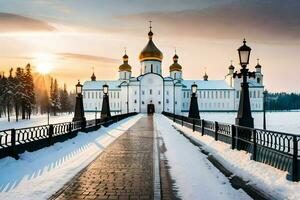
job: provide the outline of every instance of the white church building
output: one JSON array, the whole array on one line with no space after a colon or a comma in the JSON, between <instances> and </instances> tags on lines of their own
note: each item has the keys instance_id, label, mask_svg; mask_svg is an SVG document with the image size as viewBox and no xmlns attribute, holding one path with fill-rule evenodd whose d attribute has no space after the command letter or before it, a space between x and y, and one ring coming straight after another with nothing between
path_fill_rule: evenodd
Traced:
<instances>
[{"instance_id":1,"label":"white church building","mask_svg":"<svg viewBox=\"0 0 300 200\"><path fill-rule=\"evenodd\" d=\"M198 87L197 95L199 110L205 112L212 111L216 112L223 111L238 111L241 86L241 78L233 78L234 66L230 65L228 69L228 73L223 80L209 80L206 72L202 80L183 80L182 67L178 62L178 57L175 52L173 59L174 63L169 68L170 74L167 78L162 76L162 66L163 54L156 46L153 41L153 33L150 26L150 31L148 34L149 41L145 47L140 53L139 58L141 65L141 74L136 77L132 77L132 67L129 65L127 53L123 56L123 63L119 67L119 79L110 81L104 80L97 80L94 72L90 81L85 81L83 85L83 96L84 110L87 112L101 111L103 96L102 86L106 83L109 87L109 96L110 108L112 112L124 113L131 112L137 112L146 113L149 104L154 104L155 112L160 113L164 111L179 114L183 112L188 112L189 108L191 93L191 86L194 82ZM252 111L262 111L263 107L263 93L264 89L263 82L263 76L261 72L261 66L259 63L255 66L256 72L256 77L248 79L249 85L251 107Z\"/></svg>"}]
</instances>

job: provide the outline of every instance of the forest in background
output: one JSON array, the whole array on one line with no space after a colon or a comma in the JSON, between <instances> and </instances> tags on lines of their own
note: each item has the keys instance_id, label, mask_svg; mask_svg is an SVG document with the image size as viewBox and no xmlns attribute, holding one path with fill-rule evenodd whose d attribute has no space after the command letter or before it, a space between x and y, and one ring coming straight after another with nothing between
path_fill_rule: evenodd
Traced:
<instances>
[{"instance_id":1,"label":"forest in background","mask_svg":"<svg viewBox=\"0 0 300 200\"><path fill-rule=\"evenodd\" d=\"M63 112L72 112L74 109L75 94L68 92L65 84L61 87L56 79L48 75L33 74L30 64L28 64L23 68L19 67L15 69L11 68L7 76L4 72L0 75L0 118L6 117L9 122L13 116L17 121L20 119L30 119L32 114L44 114L49 112L52 115L56 115Z\"/></svg>"}]
</instances>

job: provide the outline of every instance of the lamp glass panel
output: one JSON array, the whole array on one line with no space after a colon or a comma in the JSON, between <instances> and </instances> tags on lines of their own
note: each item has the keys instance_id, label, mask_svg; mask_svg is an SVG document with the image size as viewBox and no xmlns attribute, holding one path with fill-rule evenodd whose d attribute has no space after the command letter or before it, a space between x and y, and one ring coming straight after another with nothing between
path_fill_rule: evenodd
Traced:
<instances>
[{"instance_id":1,"label":"lamp glass panel","mask_svg":"<svg viewBox=\"0 0 300 200\"><path fill-rule=\"evenodd\" d=\"M240 54L240 63L243 64L248 64L249 59L250 51L241 51L239 52Z\"/></svg>"}]
</instances>

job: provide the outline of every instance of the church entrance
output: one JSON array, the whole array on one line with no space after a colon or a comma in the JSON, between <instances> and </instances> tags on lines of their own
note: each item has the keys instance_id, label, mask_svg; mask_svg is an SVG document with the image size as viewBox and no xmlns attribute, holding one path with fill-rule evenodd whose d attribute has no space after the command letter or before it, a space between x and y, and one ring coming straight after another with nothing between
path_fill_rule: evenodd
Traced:
<instances>
[{"instance_id":1,"label":"church entrance","mask_svg":"<svg viewBox=\"0 0 300 200\"><path fill-rule=\"evenodd\" d=\"M149 114L153 114L155 111L155 107L153 103L149 103L151 104L148 104L147 109L147 113Z\"/></svg>"}]
</instances>

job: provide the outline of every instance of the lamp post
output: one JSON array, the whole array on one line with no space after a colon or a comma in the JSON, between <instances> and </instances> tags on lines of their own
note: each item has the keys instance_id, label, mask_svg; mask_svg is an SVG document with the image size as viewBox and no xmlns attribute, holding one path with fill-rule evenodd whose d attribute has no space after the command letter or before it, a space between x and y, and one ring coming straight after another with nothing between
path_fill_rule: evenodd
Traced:
<instances>
[{"instance_id":1,"label":"lamp post","mask_svg":"<svg viewBox=\"0 0 300 200\"><path fill-rule=\"evenodd\" d=\"M76 86L76 94L77 94L76 98L75 111L74 115L73 122L76 122L81 121L82 123L81 125L83 129L85 128L86 124L86 119L84 115L83 100L82 91L83 85L79 83L81 82L78 79L78 82Z\"/></svg>"},{"instance_id":2,"label":"lamp post","mask_svg":"<svg viewBox=\"0 0 300 200\"><path fill-rule=\"evenodd\" d=\"M255 79L255 72L249 72L249 69L247 69L247 65L249 64L249 60L250 56L251 48L246 45L246 41L244 38L243 44L238 50L240 63L241 67L240 73L235 72L233 75L234 79L236 77L242 78L241 89L240 99L238 112L236 120L236 125L248 127L253 128L254 126L254 121L251 114L250 100L249 95L249 86L247 80L248 76L249 78L254 77Z\"/></svg>"},{"instance_id":3,"label":"lamp post","mask_svg":"<svg viewBox=\"0 0 300 200\"><path fill-rule=\"evenodd\" d=\"M266 89L263 93L263 129L266 130L266 103L268 92Z\"/></svg>"},{"instance_id":4,"label":"lamp post","mask_svg":"<svg viewBox=\"0 0 300 200\"><path fill-rule=\"evenodd\" d=\"M97 107L95 107L95 125L97 125Z\"/></svg>"},{"instance_id":5,"label":"lamp post","mask_svg":"<svg viewBox=\"0 0 300 200\"><path fill-rule=\"evenodd\" d=\"M189 113L188 117L195 119L200 119L199 110L196 94L197 90L197 86L194 82L194 84L192 84L191 89L192 92L190 106Z\"/></svg>"},{"instance_id":6,"label":"lamp post","mask_svg":"<svg viewBox=\"0 0 300 200\"><path fill-rule=\"evenodd\" d=\"M103 87L103 94L104 92L102 107L101 114L101 118L107 118L111 117L109 102L109 98L108 94L109 90L109 86L106 84L104 84Z\"/></svg>"},{"instance_id":7,"label":"lamp post","mask_svg":"<svg viewBox=\"0 0 300 200\"><path fill-rule=\"evenodd\" d=\"M175 113L176 115L175 110L175 88L176 84L174 81L173 88L173 122L175 122Z\"/></svg>"}]
</instances>

